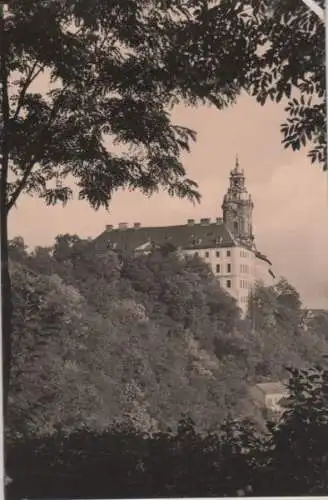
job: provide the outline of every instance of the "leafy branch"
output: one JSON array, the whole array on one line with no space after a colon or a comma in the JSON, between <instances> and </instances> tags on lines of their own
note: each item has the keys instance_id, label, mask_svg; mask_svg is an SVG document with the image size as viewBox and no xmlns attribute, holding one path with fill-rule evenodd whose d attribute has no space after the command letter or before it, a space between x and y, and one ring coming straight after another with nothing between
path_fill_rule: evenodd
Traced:
<instances>
[{"instance_id":1,"label":"leafy branch","mask_svg":"<svg viewBox=\"0 0 328 500\"><path fill-rule=\"evenodd\" d=\"M38 65L38 61L35 61L29 71L23 84L19 95L16 109L14 115L12 119L15 122L19 116L20 111L24 104L24 99L27 91L30 86L33 82L41 73L44 69L41 65L41 67L37 69Z\"/></svg>"},{"instance_id":2,"label":"leafy branch","mask_svg":"<svg viewBox=\"0 0 328 500\"><path fill-rule=\"evenodd\" d=\"M7 203L6 208L7 214L16 203L18 198L26 186L27 181L36 163L41 159L43 154L42 149L44 146L46 141L50 139L49 135L50 131L50 128L54 121L60 109L64 95L64 91L61 96L54 102L51 110L50 111L49 118L47 124L43 126L42 130L37 139L34 143L32 142L30 151L36 151L31 157L29 161L22 165L23 174L20 180L18 180L16 187L12 193L10 198Z\"/></svg>"}]
</instances>

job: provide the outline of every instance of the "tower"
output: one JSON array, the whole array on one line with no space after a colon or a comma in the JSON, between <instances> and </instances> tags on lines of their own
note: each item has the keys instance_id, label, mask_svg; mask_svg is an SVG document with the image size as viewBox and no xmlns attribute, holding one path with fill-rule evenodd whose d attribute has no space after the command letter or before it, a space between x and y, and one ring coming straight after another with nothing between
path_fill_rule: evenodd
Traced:
<instances>
[{"instance_id":1,"label":"tower","mask_svg":"<svg viewBox=\"0 0 328 500\"><path fill-rule=\"evenodd\" d=\"M230 173L229 185L228 190L223 200L222 209L224 222L235 238L243 244L249 246L253 246L254 237L252 230L252 222L253 202L251 196L246 189L244 170L240 169L238 158L237 156L235 166Z\"/></svg>"}]
</instances>

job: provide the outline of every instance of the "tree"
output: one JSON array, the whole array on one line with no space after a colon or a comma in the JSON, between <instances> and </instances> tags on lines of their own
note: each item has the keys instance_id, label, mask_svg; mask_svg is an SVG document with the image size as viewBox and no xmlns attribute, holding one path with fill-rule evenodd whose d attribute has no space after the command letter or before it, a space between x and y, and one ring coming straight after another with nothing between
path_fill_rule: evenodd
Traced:
<instances>
[{"instance_id":1,"label":"tree","mask_svg":"<svg viewBox=\"0 0 328 500\"><path fill-rule=\"evenodd\" d=\"M252 299L256 308L255 325L260 331L250 331L248 321L239 320L235 302L224 293L207 266L196 258L181 259L175 252L154 251L148 255L132 256L97 255L97 246L65 234L57 239L54 249L28 254L21 239L10 242L14 305L13 338L13 359L9 411L9 469L17 479L11 487L30 496L48 496L50 475L56 483L52 496L81 496L78 491L88 492L89 496L117 496L116 491L128 496L177 496L194 494L205 496L242 495L326 493L327 485L325 444L327 431L327 371L319 369L286 371L291 377L286 411L277 425L270 425L268 436L261 436L250 420L240 420L243 413L236 403L245 396L245 389L254 376L263 376L263 366L258 368L259 360L267 366L266 376L279 378L287 361L304 366L305 361L315 362L326 348L321 330L322 343L317 346L317 332L308 321L303 332L303 312L297 291L285 280L270 288L259 287ZM125 281L124 292L118 285L123 277ZM26 469L26 462L31 465L32 477ZM224 426L219 426L228 415L229 419Z\"/></svg>"},{"instance_id":2,"label":"tree","mask_svg":"<svg viewBox=\"0 0 328 500\"><path fill-rule=\"evenodd\" d=\"M316 366L306 370L289 370L290 379L288 386L290 395L288 399L285 411L280 422L271 428L270 437L266 451L266 470L261 482L261 489L256 491L256 495L283 495L287 496L312 495L326 495L328 490L327 462L328 458L326 443L327 439L328 407L328 372L324 367Z\"/></svg>"},{"instance_id":3,"label":"tree","mask_svg":"<svg viewBox=\"0 0 328 500\"><path fill-rule=\"evenodd\" d=\"M99 248L96 244L66 235L57 238L53 249L28 253L17 252L12 242L12 277L14 290L13 372L10 395L11 432L23 432L49 434L56 425L69 432L81 426L98 430L111 422L123 421L143 430L158 428L174 427L184 413L193 417L198 430L214 426L230 411L235 414L236 403L245 393L247 359L251 348L243 342L244 332L238 331L240 320L235 301L224 292L207 266L199 259L181 259L175 252L165 253L156 250L148 255L117 255ZM77 396L83 392L89 394L91 390L98 402L96 411L92 400L88 400L89 411ZM37 383L40 379L45 380L42 390ZM27 415L22 425L22 407ZM71 303L75 295L80 299Z\"/></svg>"},{"instance_id":4,"label":"tree","mask_svg":"<svg viewBox=\"0 0 328 500\"><path fill-rule=\"evenodd\" d=\"M197 429L207 430L223 420L230 412L233 416L248 415L252 408L246 388L264 378L278 379L286 377L285 365L303 366L321 359L328 346L325 335L309 322L304 322L304 314L297 291L284 280L270 288L259 287L253 297L254 329L251 321L241 319L234 299L224 292L208 266L198 258L181 258L176 252L156 250L147 255L118 255L76 236L63 235L57 237L54 247L27 253L22 239L10 242L14 291L14 345L10 413L13 426L22 421L22 408L28 409L23 427L31 433L49 433L55 424L69 432L81 426L98 430L113 422L128 422L133 426L144 431L155 428L175 427L182 415L192 416ZM98 402L95 408L93 398L88 400L89 410L77 396L92 393ZM40 393L39 378L47 381ZM65 415L56 409L65 407ZM67 364L63 364L64 352Z\"/></svg>"},{"instance_id":5,"label":"tree","mask_svg":"<svg viewBox=\"0 0 328 500\"><path fill-rule=\"evenodd\" d=\"M314 312L310 311L304 311L304 321L305 327L309 329L310 331L314 333L320 338L327 340L328 336L328 310L319 310ZM325 355L327 353L322 353Z\"/></svg>"},{"instance_id":6,"label":"tree","mask_svg":"<svg viewBox=\"0 0 328 500\"><path fill-rule=\"evenodd\" d=\"M261 0L257 18L258 24L258 30L262 33L261 38L262 49L257 62L251 70L249 75L250 81L250 91L262 106L269 100L279 102L283 99L287 100L285 110L287 114L287 121L281 125L284 146L296 150L310 146L308 155L312 163L316 162L323 166L323 170L327 170L325 93L326 89L325 74L325 25L313 11L301 0ZM324 9L325 0L315 0L318 5Z\"/></svg>"},{"instance_id":7,"label":"tree","mask_svg":"<svg viewBox=\"0 0 328 500\"><path fill-rule=\"evenodd\" d=\"M59 431L49 438L40 440L30 437L23 443L10 443L10 470L19 480L8 489L8 498L20 498L24 495L31 497L65 497L74 498L85 496L96 498L113 497L169 497L194 496L203 497L244 496L250 494L254 496L318 496L327 494L328 484L327 470L328 374L326 369L318 367L310 370L290 370L289 397L284 414L278 423L270 425L266 435L260 434L250 420L229 420L214 433L199 433L191 419L185 417L174 432L170 429L149 435L133 430L127 426L115 426L104 432L93 432L83 429L68 436Z\"/></svg>"},{"instance_id":8,"label":"tree","mask_svg":"<svg viewBox=\"0 0 328 500\"><path fill-rule=\"evenodd\" d=\"M105 413L101 404L92 368L92 347L94 343L92 335L99 337L109 325L105 325L86 304L84 299L74 287L65 284L57 275L48 276L35 273L14 261L11 266L14 307L13 321L12 354L13 358L10 385L10 395L8 409L8 438L21 437L26 435L49 436L59 427L67 432L80 426L100 427Z\"/></svg>"},{"instance_id":9,"label":"tree","mask_svg":"<svg viewBox=\"0 0 328 500\"><path fill-rule=\"evenodd\" d=\"M327 343L325 338L316 331L313 325L307 324L304 320L304 310L298 293L285 279L281 279L275 286L269 287L257 286L251 296L248 311L248 320L252 326L252 333L248 334L249 342L252 338L257 346L252 357L252 365L257 378L283 379L287 376L286 367L290 366L300 368L318 362L322 359L322 354L327 352Z\"/></svg>"},{"instance_id":10,"label":"tree","mask_svg":"<svg viewBox=\"0 0 328 500\"><path fill-rule=\"evenodd\" d=\"M189 149L189 141L195 139L195 132L173 123L170 114L171 107L180 102L191 104L210 103L221 109L235 101L246 81L246 69L253 60L257 42L250 18L241 17L242 3L231 6L228 0L211 9L209 0L201 3L194 1L115 0L66 0L13 0L1 13L0 25L1 53L0 75L1 83L1 251L4 377L4 403L6 408L10 367L10 337L11 298L8 265L8 214L24 193L42 198L47 204L66 203L73 197L72 178L78 198L86 200L96 209L102 206L108 208L113 191L120 188L139 189L148 195L162 187L172 195L199 200L196 183L187 178L181 159L181 152ZM41 93L36 91L34 85L40 75L49 78L50 88Z\"/></svg>"}]
</instances>

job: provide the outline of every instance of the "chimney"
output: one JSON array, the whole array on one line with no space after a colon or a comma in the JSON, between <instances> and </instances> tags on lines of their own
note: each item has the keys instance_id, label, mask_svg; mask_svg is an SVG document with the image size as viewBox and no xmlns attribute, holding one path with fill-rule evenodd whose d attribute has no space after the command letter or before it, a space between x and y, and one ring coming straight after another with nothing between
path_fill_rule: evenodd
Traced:
<instances>
[{"instance_id":1,"label":"chimney","mask_svg":"<svg viewBox=\"0 0 328 500\"><path fill-rule=\"evenodd\" d=\"M141 227L141 223L137 222L135 223L134 224L134 228L137 229Z\"/></svg>"},{"instance_id":2,"label":"chimney","mask_svg":"<svg viewBox=\"0 0 328 500\"><path fill-rule=\"evenodd\" d=\"M210 224L210 218L203 218L201 219L200 220L200 224L202 225L206 225Z\"/></svg>"},{"instance_id":3,"label":"chimney","mask_svg":"<svg viewBox=\"0 0 328 500\"><path fill-rule=\"evenodd\" d=\"M190 227L191 226L195 224L195 220L193 219L188 219L187 223Z\"/></svg>"},{"instance_id":4,"label":"chimney","mask_svg":"<svg viewBox=\"0 0 328 500\"><path fill-rule=\"evenodd\" d=\"M121 230L127 229L128 228L128 224L126 222L122 222L118 224L118 228Z\"/></svg>"},{"instance_id":5,"label":"chimney","mask_svg":"<svg viewBox=\"0 0 328 500\"><path fill-rule=\"evenodd\" d=\"M113 225L106 225L106 231L110 231L113 230Z\"/></svg>"}]
</instances>

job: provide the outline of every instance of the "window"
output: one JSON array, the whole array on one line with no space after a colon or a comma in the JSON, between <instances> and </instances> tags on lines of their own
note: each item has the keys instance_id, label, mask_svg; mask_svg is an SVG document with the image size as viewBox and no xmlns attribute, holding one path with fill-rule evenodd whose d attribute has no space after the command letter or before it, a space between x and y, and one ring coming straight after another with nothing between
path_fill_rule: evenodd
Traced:
<instances>
[{"instance_id":1,"label":"window","mask_svg":"<svg viewBox=\"0 0 328 500\"><path fill-rule=\"evenodd\" d=\"M216 257L220 258L218 257L220 257L220 252L218 251L216 251Z\"/></svg>"},{"instance_id":2,"label":"window","mask_svg":"<svg viewBox=\"0 0 328 500\"><path fill-rule=\"evenodd\" d=\"M230 273L231 273L231 264L227 264L227 272Z\"/></svg>"},{"instance_id":3,"label":"window","mask_svg":"<svg viewBox=\"0 0 328 500\"><path fill-rule=\"evenodd\" d=\"M216 272L219 273L220 273L220 264L217 264L216 267Z\"/></svg>"},{"instance_id":4,"label":"window","mask_svg":"<svg viewBox=\"0 0 328 500\"><path fill-rule=\"evenodd\" d=\"M240 288L242 288L242 280L240 280Z\"/></svg>"},{"instance_id":5,"label":"window","mask_svg":"<svg viewBox=\"0 0 328 500\"><path fill-rule=\"evenodd\" d=\"M227 288L231 288L231 280L227 280L226 283Z\"/></svg>"},{"instance_id":6,"label":"window","mask_svg":"<svg viewBox=\"0 0 328 500\"><path fill-rule=\"evenodd\" d=\"M208 258L209 257L209 253L207 250L205 253L205 257Z\"/></svg>"},{"instance_id":7,"label":"window","mask_svg":"<svg viewBox=\"0 0 328 500\"><path fill-rule=\"evenodd\" d=\"M229 258L231 254L230 250L227 250L227 255Z\"/></svg>"},{"instance_id":8,"label":"window","mask_svg":"<svg viewBox=\"0 0 328 500\"><path fill-rule=\"evenodd\" d=\"M199 256L199 253L197 252L194 253L195 256Z\"/></svg>"}]
</instances>

